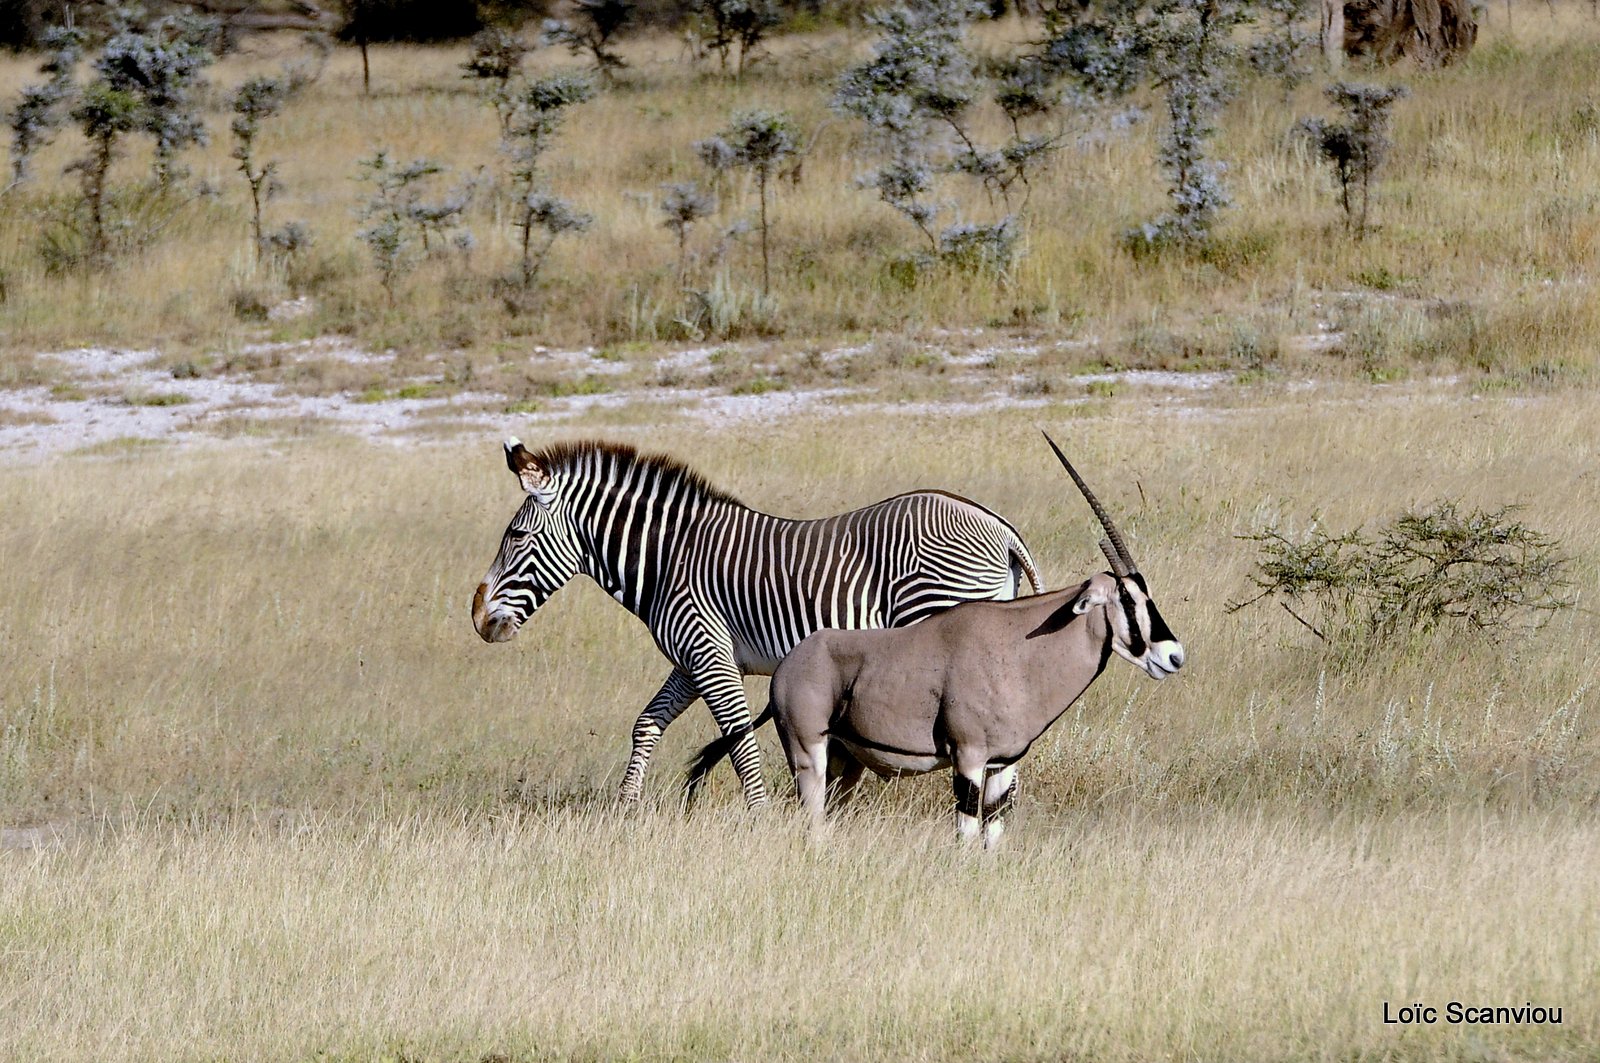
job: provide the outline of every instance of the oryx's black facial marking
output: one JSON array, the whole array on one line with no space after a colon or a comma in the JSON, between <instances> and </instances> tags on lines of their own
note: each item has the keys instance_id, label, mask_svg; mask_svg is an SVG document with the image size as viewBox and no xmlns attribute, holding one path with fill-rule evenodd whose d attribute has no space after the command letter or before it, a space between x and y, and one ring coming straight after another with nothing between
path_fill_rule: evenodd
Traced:
<instances>
[{"instance_id":1,"label":"oryx's black facial marking","mask_svg":"<svg viewBox=\"0 0 1600 1063\"><path fill-rule=\"evenodd\" d=\"M1159 643L1171 641L1177 641L1173 632L1169 629L1152 600L1147 602L1147 611L1149 622L1149 638L1152 643Z\"/></svg>"},{"instance_id":2,"label":"oryx's black facial marking","mask_svg":"<svg viewBox=\"0 0 1600 1063\"><path fill-rule=\"evenodd\" d=\"M1175 635L1167 625L1159 612L1153 599L1149 595L1149 591L1142 574L1136 572L1129 575L1145 595L1148 620L1148 641L1152 643L1160 643L1177 640Z\"/></svg>"},{"instance_id":3,"label":"oryx's black facial marking","mask_svg":"<svg viewBox=\"0 0 1600 1063\"><path fill-rule=\"evenodd\" d=\"M1135 657L1142 657L1146 651L1146 640L1137 620L1137 610L1131 594L1122 580L1117 580L1119 601L1128 627L1128 651ZM1136 576L1131 578L1138 579L1142 585L1142 580Z\"/></svg>"}]
</instances>

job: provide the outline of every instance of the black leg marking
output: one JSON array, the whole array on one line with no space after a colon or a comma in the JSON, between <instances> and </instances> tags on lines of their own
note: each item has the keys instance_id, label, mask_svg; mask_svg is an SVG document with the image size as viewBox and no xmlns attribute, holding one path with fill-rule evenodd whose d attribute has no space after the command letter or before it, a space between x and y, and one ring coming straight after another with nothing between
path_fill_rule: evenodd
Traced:
<instances>
[{"instance_id":1,"label":"black leg marking","mask_svg":"<svg viewBox=\"0 0 1600 1063\"><path fill-rule=\"evenodd\" d=\"M983 822L987 824L1003 815L1012 803L1017 789L1017 781L1013 778L1010 786L992 803L985 805L983 809Z\"/></svg>"},{"instance_id":2,"label":"black leg marking","mask_svg":"<svg viewBox=\"0 0 1600 1063\"><path fill-rule=\"evenodd\" d=\"M953 786L958 813L975 818L981 816L981 786L958 772L953 772Z\"/></svg>"}]
</instances>

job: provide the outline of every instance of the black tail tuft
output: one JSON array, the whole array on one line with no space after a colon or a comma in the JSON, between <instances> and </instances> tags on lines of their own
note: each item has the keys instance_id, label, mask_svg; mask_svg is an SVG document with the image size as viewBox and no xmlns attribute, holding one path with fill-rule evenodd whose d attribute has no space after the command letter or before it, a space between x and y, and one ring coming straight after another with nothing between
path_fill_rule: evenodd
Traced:
<instances>
[{"instance_id":1,"label":"black tail tuft","mask_svg":"<svg viewBox=\"0 0 1600 1063\"><path fill-rule=\"evenodd\" d=\"M757 730L774 717L774 710L770 703L765 711L748 726L718 737L707 744L688 761L686 778L683 789L686 808L692 808L701 787L710 771L722 760L730 755L736 745L747 735Z\"/></svg>"}]
</instances>

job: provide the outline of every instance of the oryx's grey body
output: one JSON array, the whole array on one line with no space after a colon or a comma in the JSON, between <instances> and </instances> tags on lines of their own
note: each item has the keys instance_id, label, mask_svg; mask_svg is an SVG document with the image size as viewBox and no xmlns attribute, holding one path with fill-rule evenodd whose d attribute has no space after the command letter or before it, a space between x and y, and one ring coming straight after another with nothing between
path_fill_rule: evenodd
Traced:
<instances>
[{"instance_id":1,"label":"oryx's grey body","mask_svg":"<svg viewBox=\"0 0 1600 1063\"><path fill-rule=\"evenodd\" d=\"M866 768L888 777L953 767L958 823L964 835L975 835L982 824L986 845L999 838L1000 816L1014 792L1016 764L1037 738L1092 684L1114 652L1161 680L1182 667L1185 651L1164 622L1114 525L1063 456L1062 460L1107 528L1108 540L1102 544L1115 571L1096 575L1078 586L1013 601L965 603L910 628L875 631L820 630L803 641L775 671L766 718L773 716L803 805L821 822L829 773L841 776L844 789L853 786ZM693 766L691 790L722 751L713 742Z\"/></svg>"},{"instance_id":2,"label":"oryx's grey body","mask_svg":"<svg viewBox=\"0 0 1600 1063\"><path fill-rule=\"evenodd\" d=\"M864 628L908 625L963 601L1009 598L1041 586L1034 561L1014 528L990 511L956 495L926 491L897 496L851 512L816 520L791 520L758 512L709 487L697 475L670 459L641 456L628 447L591 443L561 445L535 455L514 440L506 446L508 462L529 495L504 535L499 554L474 599L473 622L486 641L504 641L558 588L577 573L587 574L647 624L675 669L638 719L621 796L638 798L648 760L663 731L697 696L705 698L723 735L732 737L732 757L751 805L766 799L743 689L742 674L768 674L801 639L820 628Z\"/></svg>"}]
</instances>

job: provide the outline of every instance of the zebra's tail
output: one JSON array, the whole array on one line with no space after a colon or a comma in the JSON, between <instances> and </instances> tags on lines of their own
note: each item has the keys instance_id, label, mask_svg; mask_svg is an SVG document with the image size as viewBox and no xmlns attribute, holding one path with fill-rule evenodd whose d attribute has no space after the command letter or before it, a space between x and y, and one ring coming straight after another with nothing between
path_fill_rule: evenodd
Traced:
<instances>
[{"instance_id":1,"label":"zebra's tail","mask_svg":"<svg viewBox=\"0 0 1600 1063\"><path fill-rule=\"evenodd\" d=\"M767 708L748 726L718 737L707 744L688 761L687 775L683 788L685 807L692 807L707 775L721 760L730 755L736 745L747 735L759 729L774 717L775 711L770 701Z\"/></svg>"},{"instance_id":2,"label":"zebra's tail","mask_svg":"<svg viewBox=\"0 0 1600 1063\"><path fill-rule=\"evenodd\" d=\"M1020 577L1017 581L1017 597L1042 594L1046 589L1036 564L1026 545L1019 536L1013 535L1009 548L1014 573L1024 576L1031 587L1031 592L1025 592Z\"/></svg>"}]
</instances>

